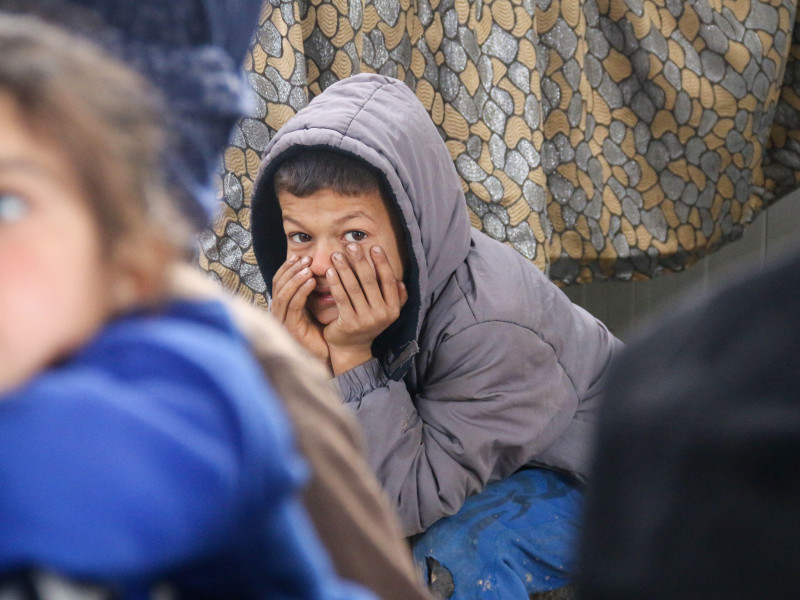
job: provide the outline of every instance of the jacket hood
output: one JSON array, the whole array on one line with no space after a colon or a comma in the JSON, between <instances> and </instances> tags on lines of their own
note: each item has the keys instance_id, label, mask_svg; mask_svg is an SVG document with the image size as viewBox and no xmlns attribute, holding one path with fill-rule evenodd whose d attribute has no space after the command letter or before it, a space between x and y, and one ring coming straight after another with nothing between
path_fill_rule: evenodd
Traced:
<instances>
[{"instance_id":1,"label":"jacket hood","mask_svg":"<svg viewBox=\"0 0 800 600\"><path fill-rule=\"evenodd\" d=\"M383 176L406 233L409 267L405 282L409 293L409 300L391 331L381 358L392 379L402 378L410 358L415 353L424 315L438 291L466 258L470 247L470 225L463 190L450 153L422 103L401 80L373 74L360 74L333 84L281 128L268 146L254 189L252 203L253 246L257 261L271 293L271 278L286 259L286 243L278 201L274 191L273 176L278 164L306 148L327 147L356 157L375 167Z\"/></svg>"}]
</instances>

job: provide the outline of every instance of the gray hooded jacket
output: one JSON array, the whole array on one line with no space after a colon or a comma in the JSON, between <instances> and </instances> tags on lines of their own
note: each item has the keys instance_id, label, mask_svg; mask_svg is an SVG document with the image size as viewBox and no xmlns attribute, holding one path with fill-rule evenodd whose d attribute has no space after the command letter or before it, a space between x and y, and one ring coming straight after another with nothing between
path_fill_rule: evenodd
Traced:
<instances>
[{"instance_id":1,"label":"gray hooded jacket","mask_svg":"<svg viewBox=\"0 0 800 600\"><path fill-rule=\"evenodd\" d=\"M599 321L575 305L526 258L470 226L462 185L450 155L428 114L413 92L402 81L366 73L333 84L282 128L269 145L254 192L252 214L255 256L268 282L286 259L286 241L272 179L277 164L306 147L327 147L354 155L381 171L406 228L410 267L405 275L409 298L397 322L375 341L374 359L336 377L343 401L355 412L366 433L369 462L397 508L407 536L423 530L442 517L457 512L466 497L482 490L487 483L505 478L525 465L543 465L585 476L589 441L604 372L621 344Z\"/></svg>"}]
</instances>

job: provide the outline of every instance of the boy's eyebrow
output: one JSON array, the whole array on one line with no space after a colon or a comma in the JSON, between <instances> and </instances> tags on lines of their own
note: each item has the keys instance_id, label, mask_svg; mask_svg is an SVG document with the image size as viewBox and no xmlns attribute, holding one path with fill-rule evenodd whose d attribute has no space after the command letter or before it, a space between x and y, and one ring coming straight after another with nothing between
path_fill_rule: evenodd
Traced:
<instances>
[{"instance_id":1,"label":"boy's eyebrow","mask_svg":"<svg viewBox=\"0 0 800 600\"><path fill-rule=\"evenodd\" d=\"M338 225L356 218L364 218L374 222L374 220L370 214L364 211L356 210L334 220L332 224ZM302 225L302 223L288 215L283 214L283 220L298 225Z\"/></svg>"},{"instance_id":2,"label":"boy's eyebrow","mask_svg":"<svg viewBox=\"0 0 800 600\"><path fill-rule=\"evenodd\" d=\"M356 218L364 218L373 221L373 218L366 211L356 210L343 216L333 221L336 224L340 224Z\"/></svg>"}]
</instances>

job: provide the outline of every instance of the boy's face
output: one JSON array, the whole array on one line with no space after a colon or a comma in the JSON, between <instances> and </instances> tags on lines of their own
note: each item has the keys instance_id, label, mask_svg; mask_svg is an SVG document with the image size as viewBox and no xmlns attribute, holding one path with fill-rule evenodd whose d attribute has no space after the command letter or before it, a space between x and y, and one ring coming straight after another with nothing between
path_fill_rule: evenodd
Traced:
<instances>
[{"instance_id":1,"label":"boy's face","mask_svg":"<svg viewBox=\"0 0 800 600\"><path fill-rule=\"evenodd\" d=\"M318 322L324 326L336 320L339 313L335 302L331 296L325 274L328 269L334 267L331 257L335 251L347 256L346 246L351 243L359 243L365 256L370 256L369 251L373 246L380 246L385 252L397 280L401 281L404 276L405 251L403 242L404 236L397 219L386 205L378 191L352 196L339 194L331 189L321 189L306 197L298 197L284 190L277 193L282 212L283 224L287 239L287 259L293 255L311 258L310 268L317 285L306 301L306 307Z\"/></svg>"},{"instance_id":2,"label":"boy's face","mask_svg":"<svg viewBox=\"0 0 800 600\"><path fill-rule=\"evenodd\" d=\"M0 392L8 390L69 353L88 340L110 314L109 290L111 271L96 224L81 190L81 186L66 156L47 140L36 136L25 125L18 106L10 97L0 92Z\"/></svg>"}]
</instances>

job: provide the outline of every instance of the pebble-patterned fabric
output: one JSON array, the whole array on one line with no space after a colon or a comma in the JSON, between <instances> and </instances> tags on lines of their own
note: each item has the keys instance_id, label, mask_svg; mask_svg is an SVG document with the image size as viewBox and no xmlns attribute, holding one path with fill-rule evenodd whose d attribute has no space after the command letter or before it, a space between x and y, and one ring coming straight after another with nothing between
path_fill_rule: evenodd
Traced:
<instances>
[{"instance_id":1,"label":"pebble-patterned fabric","mask_svg":"<svg viewBox=\"0 0 800 600\"><path fill-rule=\"evenodd\" d=\"M800 183L800 45L792 46L796 0L390 0L272 1L264 5L254 43L246 64L256 103L254 115L241 121L225 155L220 187L226 204L214 228L202 234L200 265L230 288L260 304L266 304L265 285L256 265L249 232L249 199L260 158L273 132L331 83L359 72L378 72L405 80L424 104L450 150L463 183L472 225L513 247L562 284L603 279L645 279L665 270L680 270L737 236L776 195Z\"/></svg>"}]
</instances>

